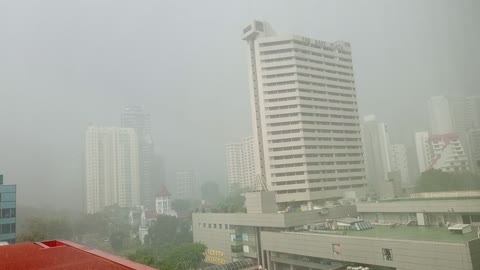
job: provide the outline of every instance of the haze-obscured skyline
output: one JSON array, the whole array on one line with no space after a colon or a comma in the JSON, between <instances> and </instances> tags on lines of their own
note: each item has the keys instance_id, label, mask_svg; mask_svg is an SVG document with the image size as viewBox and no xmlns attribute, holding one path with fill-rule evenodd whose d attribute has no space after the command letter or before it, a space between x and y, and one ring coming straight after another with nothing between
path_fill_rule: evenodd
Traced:
<instances>
[{"instance_id":1,"label":"haze-obscured skyline","mask_svg":"<svg viewBox=\"0 0 480 270\"><path fill-rule=\"evenodd\" d=\"M224 144L251 135L248 82L245 45L241 38L241 30L253 19L268 21L278 33L292 33L326 41L345 40L352 43L354 70L361 114L375 114L379 120L389 124L392 142L410 144L414 131L428 130L426 100L432 95L479 95L480 45L479 17L480 5L477 1L260 1L89 1L0 1L0 99L2 104L0 118L0 173L5 174L5 182L17 184L18 204L78 208L83 194L80 190L83 184L82 154L86 127L91 123L107 126L119 125L122 107L129 105L142 105L151 114L156 153L164 159L167 178L172 179L176 170L193 168L202 181L212 180L226 184Z\"/></svg>"}]
</instances>

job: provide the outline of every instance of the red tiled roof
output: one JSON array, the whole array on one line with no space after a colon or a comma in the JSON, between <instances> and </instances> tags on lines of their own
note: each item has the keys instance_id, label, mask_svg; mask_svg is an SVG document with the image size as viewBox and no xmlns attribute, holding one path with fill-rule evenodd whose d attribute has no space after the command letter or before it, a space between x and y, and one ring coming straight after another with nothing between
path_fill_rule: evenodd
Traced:
<instances>
[{"instance_id":1,"label":"red tiled roof","mask_svg":"<svg viewBox=\"0 0 480 270\"><path fill-rule=\"evenodd\" d=\"M160 190L156 195L156 197L165 196L171 196L171 195L168 190L164 184L161 184L160 189Z\"/></svg>"},{"instance_id":2,"label":"red tiled roof","mask_svg":"<svg viewBox=\"0 0 480 270\"><path fill-rule=\"evenodd\" d=\"M110 254L105 252L88 247L68 241L60 240L53 240L41 242L28 242L10 245L0 246L0 269L5 270L47 270L51 269L60 270L141 270L154 270L154 268L130 261Z\"/></svg>"}]
</instances>

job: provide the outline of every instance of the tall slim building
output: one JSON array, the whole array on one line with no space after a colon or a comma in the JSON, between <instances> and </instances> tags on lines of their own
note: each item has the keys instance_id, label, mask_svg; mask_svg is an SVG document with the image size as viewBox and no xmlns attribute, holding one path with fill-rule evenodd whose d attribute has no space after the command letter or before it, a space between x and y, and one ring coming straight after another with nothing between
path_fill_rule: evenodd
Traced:
<instances>
[{"instance_id":1,"label":"tall slim building","mask_svg":"<svg viewBox=\"0 0 480 270\"><path fill-rule=\"evenodd\" d=\"M390 147L390 156L391 170L394 171L399 171L401 175L401 181L404 185L409 183L409 175L408 162L406 149L405 145L401 144L391 144Z\"/></svg>"},{"instance_id":2,"label":"tall slim building","mask_svg":"<svg viewBox=\"0 0 480 270\"><path fill-rule=\"evenodd\" d=\"M364 159L363 154L350 44L343 41L337 41L332 43L295 35L277 35L267 22L254 21L243 29L243 38L248 46L248 65L250 81L250 91L257 172L265 178L268 189L276 192L277 203L282 207L294 202L310 205L344 196L345 191L364 191L366 184Z\"/></svg>"},{"instance_id":3,"label":"tall slim building","mask_svg":"<svg viewBox=\"0 0 480 270\"><path fill-rule=\"evenodd\" d=\"M429 118L431 134L447 134L453 132L452 120L450 111L450 107L448 98L443 96L436 96L430 98L427 103L428 104Z\"/></svg>"},{"instance_id":4,"label":"tall slim building","mask_svg":"<svg viewBox=\"0 0 480 270\"><path fill-rule=\"evenodd\" d=\"M233 185L237 184L241 188L251 190L255 189L256 185L256 176L254 152L254 141L253 137L246 137L241 140L241 142L235 143L226 144L225 148L226 154L229 189L231 189Z\"/></svg>"},{"instance_id":5,"label":"tall slim building","mask_svg":"<svg viewBox=\"0 0 480 270\"><path fill-rule=\"evenodd\" d=\"M98 127L92 126L87 129L86 136L86 201L87 213L95 213L110 205L118 205L121 207L131 207L140 203L139 196L139 174L138 151L138 140L134 129L130 128L108 127Z\"/></svg>"},{"instance_id":6,"label":"tall slim building","mask_svg":"<svg viewBox=\"0 0 480 270\"><path fill-rule=\"evenodd\" d=\"M364 147L366 163L367 180L370 188L375 188L378 183L389 180L388 174L391 170L390 161L390 156L389 152L390 146L389 138L386 124L377 121L374 115L365 116L364 122L362 126Z\"/></svg>"},{"instance_id":7,"label":"tall slim building","mask_svg":"<svg viewBox=\"0 0 480 270\"><path fill-rule=\"evenodd\" d=\"M176 199L191 199L196 197L196 183L194 173L192 170L185 170L183 171L178 171L176 174Z\"/></svg>"},{"instance_id":8,"label":"tall slim building","mask_svg":"<svg viewBox=\"0 0 480 270\"><path fill-rule=\"evenodd\" d=\"M144 111L144 108L140 106L129 106L124 108L121 117L121 123L122 127L134 128L138 138L139 158L140 188L140 198L141 204L153 209L155 197L155 191L159 189L160 184L158 179L153 179L154 146L151 134L151 124L150 115Z\"/></svg>"},{"instance_id":9,"label":"tall slim building","mask_svg":"<svg viewBox=\"0 0 480 270\"><path fill-rule=\"evenodd\" d=\"M11 244L15 243L16 239L16 185L7 185L3 183L3 175L0 175L0 242L7 242Z\"/></svg>"},{"instance_id":10,"label":"tall slim building","mask_svg":"<svg viewBox=\"0 0 480 270\"><path fill-rule=\"evenodd\" d=\"M415 135L415 143L419 172L421 173L431 168L432 158L433 160L433 154L430 146L429 139L429 134L426 130L422 132L416 132Z\"/></svg>"},{"instance_id":11,"label":"tall slim building","mask_svg":"<svg viewBox=\"0 0 480 270\"><path fill-rule=\"evenodd\" d=\"M467 148L470 150L468 152L470 157L469 158L471 169L473 172L480 173L480 128L475 128L477 129L469 129L468 134L467 132L468 144Z\"/></svg>"}]
</instances>

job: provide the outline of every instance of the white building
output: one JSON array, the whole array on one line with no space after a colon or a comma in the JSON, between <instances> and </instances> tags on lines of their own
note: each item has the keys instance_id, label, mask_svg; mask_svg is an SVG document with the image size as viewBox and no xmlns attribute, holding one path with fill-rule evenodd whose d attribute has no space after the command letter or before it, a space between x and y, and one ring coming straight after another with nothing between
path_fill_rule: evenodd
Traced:
<instances>
[{"instance_id":1,"label":"white building","mask_svg":"<svg viewBox=\"0 0 480 270\"><path fill-rule=\"evenodd\" d=\"M420 173L430 169L436 169L448 172L454 172L468 170L469 168L468 156L463 147L459 136L453 133L440 135L430 135L426 132L417 132L415 136L417 155Z\"/></svg>"},{"instance_id":2,"label":"white building","mask_svg":"<svg viewBox=\"0 0 480 270\"><path fill-rule=\"evenodd\" d=\"M184 171L180 171L176 173L176 199L186 199L188 200L193 198L196 197L196 186L194 174L192 170L186 170Z\"/></svg>"},{"instance_id":3,"label":"white building","mask_svg":"<svg viewBox=\"0 0 480 270\"><path fill-rule=\"evenodd\" d=\"M391 170L394 171L399 171L401 175L401 181L404 185L405 184L409 183L409 176L408 161L406 151L406 147L402 144L391 144L390 147L390 156Z\"/></svg>"},{"instance_id":4,"label":"white building","mask_svg":"<svg viewBox=\"0 0 480 270\"><path fill-rule=\"evenodd\" d=\"M229 188L230 190L233 184L238 184L240 188L244 188L249 190L253 190L256 185L256 173L255 164L254 145L254 141L253 137L246 137L241 140L241 142L235 143L230 143L225 146L227 166Z\"/></svg>"},{"instance_id":5,"label":"white building","mask_svg":"<svg viewBox=\"0 0 480 270\"><path fill-rule=\"evenodd\" d=\"M174 216L177 217L177 215L176 211L171 208L172 206L171 195L167 188L162 184L160 188L160 190L155 196L155 209L157 214L162 215Z\"/></svg>"},{"instance_id":6,"label":"white building","mask_svg":"<svg viewBox=\"0 0 480 270\"><path fill-rule=\"evenodd\" d=\"M450 107L448 98L441 96L437 96L429 98L428 102L429 119L431 134L447 134L453 132L452 120L450 111Z\"/></svg>"},{"instance_id":7,"label":"white building","mask_svg":"<svg viewBox=\"0 0 480 270\"><path fill-rule=\"evenodd\" d=\"M98 127L92 126L87 129L86 136L86 204L88 213L95 213L110 205L118 205L121 207L130 207L139 204L139 179L138 156L138 143L134 128Z\"/></svg>"},{"instance_id":8,"label":"white building","mask_svg":"<svg viewBox=\"0 0 480 270\"><path fill-rule=\"evenodd\" d=\"M370 115L364 117L364 122L362 125L363 139L365 154L366 164L367 180L370 188L375 188L379 182L388 180L388 173L391 172L390 159L390 153L389 155L390 145L389 138L386 124L377 121L374 115Z\"/></svg>"},{"instance_id":9,"label":"white building","mask_svg":"<svg viewBox=\"0 0 480 270\"><path fill-rule=\"evenodd\" d=\"M468 157L463 148L458 135L454 134L446 134L442 135L432 135L430 139L433 155L431 167L435 169L441 170L445 172L453 172L464 171L469 169L468 161Z\"/></svg>"},{"instance_id":10,"label":"white building","mask_svg":"<svg viewBox=\"0 0 480 270\"><path fill-rule=\"evenodd\" d=\"M429 133L425 131L421 132L416 132L415 135L415 143L419 172L421 173L431 168L431 166L433 155L430 145L429 138Z\"/></svg>"},{"instance_id":11,"label":"white building","mask_svg":"<svg viewBox=\"0 0 480 270\"><path fill-rule=\"evenodd\" d=\"M250 93L255 146L255 158L257 166L257 173L265 177L268 189L276 192L277 202L284 207L293 202L307 204L311 207L313 203L344 196L345 191L364 191L366 186L365 169L363 154L350 44L344 41L328 42L295 35L277 35L268 23L255 21L243 29L243 39L247 42L248 65L250 81Z\"/></svg>"}]
</instances>

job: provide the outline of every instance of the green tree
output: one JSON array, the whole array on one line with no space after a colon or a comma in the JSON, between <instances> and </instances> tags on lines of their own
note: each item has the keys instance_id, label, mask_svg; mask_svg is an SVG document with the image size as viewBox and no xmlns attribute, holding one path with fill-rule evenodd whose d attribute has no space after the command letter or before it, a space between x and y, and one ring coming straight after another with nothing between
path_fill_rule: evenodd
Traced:
<instances>
[{"instance_id":1,"label":"green tree","mask_svg":"<svg viewBox=\"0 0 480 270\"><path fill-rule=\"evenodd\" d=\"M221 212L233 213L236 212L244 212L245 210L244 205L245 201L245 197L242 195L242 191L241 189L237 187L233 187L231 191L217 206L217 207L216 211Z\"/></svg>"},{"instance_id":2,"label":"green tree","mask_svg":"<svg viewBox=\"0 0 480 270\"><path fill-rule=\"evenodd\" d=\"M178 221L177 217L161 215L152 223L153 224L149 227L148 234L146 237L146 242L150 244L170 243L175 242L177 233Z\"/></svg>"},{"instance_id":3,"label":"green tree","mask_svg":"<svg viewBox=\"0 0 480 270\"><path fill-rule=\"evenodd\" d=\"M207 248L206 246L200 243L190 243L188 244L184 244L174 249L165 260L161 261L159 265L159 269L166 270L180 270L197 269L205 259L205 252Z\"/></svg>"},{"instance_id":4,"label":"green tree","mask_svg":"<svg viewBox=\"0 0 480 270\"><path fill-rule=\"evenodd\" d=\"M432 169L422 173L417 181L415 189L416 192L432 192L455 191L480 190L480 176L469 172L448 173L440 170L436 170Z\"/></svg>"},{"instance_id":5,"label":"green tree","mask_svg":"<svg viewBox=\"0 0 480 270\"><path fill-rule=\"evenodd\" d=\"M177 199L172 202L172 208L176 211L178 212L183 211L187 211L191 209L192 208L192 204L191 201L182 199Z\"/></svg>"}]
</instances>

